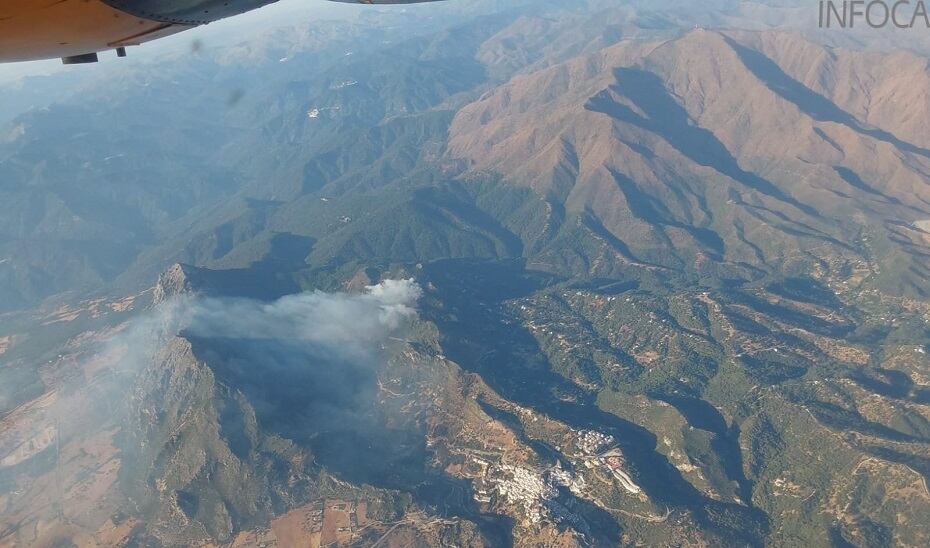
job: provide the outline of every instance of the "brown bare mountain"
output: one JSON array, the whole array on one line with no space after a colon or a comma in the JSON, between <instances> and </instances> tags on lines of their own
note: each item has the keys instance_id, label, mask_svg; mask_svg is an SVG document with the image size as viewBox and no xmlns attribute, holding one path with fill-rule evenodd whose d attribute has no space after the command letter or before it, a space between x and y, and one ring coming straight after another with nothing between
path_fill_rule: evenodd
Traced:
<instances>
[{"instance_id":1,"label":"brown bare mountain","mask_svg":"<svg viewBox=\"0 0 930 548\"><path fill-rule=\"evenodd\" d=\"M615 262L647 268L684 269L696 265L700 274L744 275L814 269L827 276L848 279L853 271L887 289L923 294L928 267L930 236L917 226L930 216L930 133L925 124L930 97L927 60L907 53L882 54L827 48L783 32L719 32L696 29L674 40L650 43L624 42L512 80L459 111L450 129L449 157L465 162L472 174L494 174L516 184L529 186L548 200L553 210L586 215L588 226L613 247ZM609 266L597 261L591 265L592 275ZM555 225L567 218L553 213L548 222ZM880 267L895 262L894 272Z\"/></svg>"}]
</instances>

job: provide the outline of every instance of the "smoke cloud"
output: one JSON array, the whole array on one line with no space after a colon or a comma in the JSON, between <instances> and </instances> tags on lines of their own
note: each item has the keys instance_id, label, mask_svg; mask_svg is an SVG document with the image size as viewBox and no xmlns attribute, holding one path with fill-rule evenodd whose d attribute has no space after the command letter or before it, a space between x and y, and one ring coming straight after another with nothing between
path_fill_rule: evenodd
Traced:
<instances>
[{"instance_id":1,"label":"smoke cloud","mask_svg":"<svg viewBox=\"0 0 930 548\"><path fill-rule=\"evenodd\" d=\"M287 296L269 303L245 299L211 298L191 299L174 304L171 312L184 332L195 337L223 338L282 339L298 342L308 342L326 347L353 350L352 345L368 348L379 343L416 315L414 307L422 292L414 280L387 280L377 285L367 287L363 294L329 293L318 291Z\"/></svg>"},{"instance_id":2,"label":"smoke cloud","mask_svg":"<svg viewBox=\"0 0 930 548\"><path fill-rule=\"evenodd\" d=\"M150 363L155 352L170 338L179 334L192 338L259 341L265 340L326 354L339 361L367 359L392 335L417 316L415 306L423 291L413 279L384 280L376 285L366 287L365 292L357 294L314 291L286 296L271 302L242 298L187 296L178 296L135 318L111 334L94 354L95 359L121 362L114 372L123 375L129 375Z\"/></svg>"},{"instance_id":3,"label":"smoke cloud","mask_svg":"<svg viewBox=\"0 0 930 548\"><path fill-rule=\"evenodd\" d=\"M358 474L344 454L370 454L374 463L388 463L388 456L396 454L397 434L384 435L387 422L376 406L382 364L388 364L387 341L416 319L416 303L423 293L414 280L387 280L358 294L313 292L290 295L271 302L234 298L179 296L106 333L98 333L84 346L71 348L60 365L74 371L41 397L6 417L4 437L0 439L0 472L24 478L52 477L48 503L38 511L49 518L78 505L84 463L80 458L88 439L111 439L114 448L96 442L101 451L122 451L120 457L145 471L154 466L146 452L150 446L164 443L162 428L180 428L184 423L177 414L209 403L204 398L219 398L215 404L224 414L222 428L230 447L247 456L249 439L237 414L238 404L247 400L264 432L279 435L309 448L332 469ZM235 390L235 397L198 391L197 373L208 367L220 386ZM173 346L178 335L189 340L200 364L174 362ZM12 512L36 512L25 506L39 494L17 497L8 510ZM384 439L376 449L371 441L381 434Z\"/></svg>"},{"instance_id":4,"label":"smoke cloud","mask_svg":"<svg viewBox=\"0 0 930 548\"><path fill-rule=\"evenodd\" d=\"M315 412L327 407L331 413L352 413L352 407L365 404L385 342L416 317L416 303L423 293L413 279L385 281L356 294L315 291L287 296L272 302L235 298L179 296L99 336L96 342L70 349L61 362L76 373L65 376L66 382L50 388L50 393L6 419L7 437L0 444L0 470L29 459L53 442L46 432L61 432L61 443L80 438L121 420L126 397L137 385L138 375L154 364L159 351L176 335L208 342L205 352L224 353L212 366L229 375L235 375L260 407L270 407L286 400L299 400L304 407ZM283 398L289 390L295 393Z\"/></svg>"},{"instance_id":5,"label":"smoke cloud","mask_svg":"<svg viewBox=\"0 0 930 548\"><path fill-rule=\"evenodd\" d=\"M347 425L368 419L374 411L371 402L376 398L382 367L390 359L389 338L400 336L416 316L415 305L423 293L413 279L384 281L357 294L314 291L291 295L269 302L238 298L182 297L159 309L156 315L163 316L167 329L154 349L163 348L165 340L178 334L191 341L197 357L205 361L221 382L242 392L253 406L266 427L286 429L289 437L299 436L308 431L301 417L314 423ZM140 363L155 364L150 356Z\"/></svg>"}]
</instances>

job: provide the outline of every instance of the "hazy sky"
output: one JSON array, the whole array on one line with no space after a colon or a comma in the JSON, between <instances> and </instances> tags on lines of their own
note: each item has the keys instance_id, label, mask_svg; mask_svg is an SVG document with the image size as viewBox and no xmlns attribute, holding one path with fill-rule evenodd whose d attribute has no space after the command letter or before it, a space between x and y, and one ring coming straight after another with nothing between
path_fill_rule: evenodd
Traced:
<instances>
[{"instance_id":1,"label":"hazy sky","mask_svg":"<svg viewBox=\"0 0 930 548\"><path fill-rule=\"evenodd\" d=\"M245 14L193 29L165 39L135 47L129 48L129 56L148 59L161 55L189 51L191 42L198 40L208 46L228 42L238 42L244 40L251 33L264 32L278 26L291 25L316 18L352 18L365 9L385 9L352 4L345 4L320 0L280 0L279 2ZM0 64L0 82L6 81L28 75L41 74L64 70L81 70L81 65L64 67L59 59L51 60L5 64ZM127 62L117 58L113 53L104 53L100 55L101 63ZM402 5L390 9L405 9Z\"/></svg>"}]
</instances>

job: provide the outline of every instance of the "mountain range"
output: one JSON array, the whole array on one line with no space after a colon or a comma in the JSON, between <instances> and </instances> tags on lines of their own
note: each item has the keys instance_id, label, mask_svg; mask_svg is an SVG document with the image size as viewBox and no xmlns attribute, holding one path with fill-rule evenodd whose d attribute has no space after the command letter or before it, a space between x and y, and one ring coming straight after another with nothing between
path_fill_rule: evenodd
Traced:
<instances>
[{"instance_id":1,"label":"mountain range","mask_svg":"<svg viewBox=\"0 0 930 548\"><path fill-rule=\"evenodd\" d=\"M45 105L0 110L0 526L0 545L715 546L925 546L930 538L930 379L928 375L930 234L930 67L917 42L908 52L878 33L870 42L790 24L801 2L717 2L703 6L592 1L479 3L295 25L225 48L119 68L108 86L70 73L37 77L0 89L21 105L53 96ZM75 82L67 94L53 84Z\"/></svg>"}]
</instances>

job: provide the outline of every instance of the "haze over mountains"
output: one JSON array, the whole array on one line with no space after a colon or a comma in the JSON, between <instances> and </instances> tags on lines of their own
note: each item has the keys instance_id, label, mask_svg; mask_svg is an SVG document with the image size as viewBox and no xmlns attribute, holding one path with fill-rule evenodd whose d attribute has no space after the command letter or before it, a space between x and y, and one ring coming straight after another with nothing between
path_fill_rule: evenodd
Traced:
<instances>
[{"instance_id":1,"label":"haze over mountains","mask_svg":"<svg viewBox=\"0 0 930 548\"><path fill-rule=\"evenodd\" d=\"M102 83L74 73L29 78L0 93L0 213L0 544L506 546L727 545L924 546L930 538L930 364L926 356L930 316L930 68L919 38L817 33L794 17L808 7L801 2L627 3L591 2L454 2L285 27L197 55L100 69L120 74Z\"/></svg>"}]
</instances>

